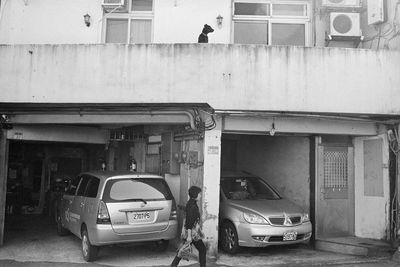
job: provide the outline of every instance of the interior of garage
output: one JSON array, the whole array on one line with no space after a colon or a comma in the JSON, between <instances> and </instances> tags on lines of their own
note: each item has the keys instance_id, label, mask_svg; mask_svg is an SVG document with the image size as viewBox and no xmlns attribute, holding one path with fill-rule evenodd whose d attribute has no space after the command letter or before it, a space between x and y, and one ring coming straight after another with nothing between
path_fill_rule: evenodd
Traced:
<instances>
[{"instance_id":1,"label":"interior of garage","mask_svg":"<svg viewBox=\"0 0 400 267\"><path fill-rule=\"evenodd\" d=\"M56 201L69 181L82 171L102 167L99 159L104 158L104 145L98 144L69 143L65 142L42 142L11 140L9 146L7 188L5 230L16 225L20 220L30 220L31 215L42 215L50 219L55 213L55 209Z\"/></svg>"},{"instance_id":2,"label":"interior of garage","mask_svg":"<svg viewBox=\"0 0 400 267\"><path fill-rule=\"evenodd\" d=\"M62 126L64 131L61 137L54 138L54 136L47 141L44 135L40 134L40 142L27 133L32 127L14 127L13 132L10 136L14 138L9 140L8 155L7 190L4 231L5 235L4 241L6 245L15 232L20 230L29 231L38 227L27 227L32 222L45 225L51 231L56 230L54 218L57 198L61 196L68 181L80 173L85 171L106 169L107 170L128 170L133 160L136 166L136 171L152 173L164 176L172 191L179 207L183 207L186 201L187 189L191 184L202 184L203 145L202 136L198 134L189 132L181 125L134 125L128 126L108 125L106 142L91 143L83 142L88 139L83 133L82 142L68 142L67 126ZM178 216L182 219L182 213L179 209ZM86 136L91 134L88 130Z\"/></svg>"},{"instance_id":3,"label":"interior of garage","mask_svg":"<svg viewBox=\"0 0 400 267\"><path fill-rule=\"evenodd\" d=\"M289 136L280 136L240 134L223 134L221 147L221 171L245 171L261 177L287 198L292 201L299 204L304 210L309 210L310 206L310 138L307 136L293 135Z\"/></svg>"}]
</instances>

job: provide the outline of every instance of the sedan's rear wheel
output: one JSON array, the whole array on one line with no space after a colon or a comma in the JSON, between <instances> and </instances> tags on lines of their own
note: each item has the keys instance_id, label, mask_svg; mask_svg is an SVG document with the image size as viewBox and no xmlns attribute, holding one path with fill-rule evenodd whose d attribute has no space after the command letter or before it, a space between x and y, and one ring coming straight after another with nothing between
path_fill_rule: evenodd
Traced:
<instances>
[{"instance_id":1,"label":"sedan's rear wheel","mask_svg":"<svg viewBox=\"0 0 400 267\"><path fill-rule=\"evenodd\" d=\"M83 228L82 233L82 254L85 261L89 262L95 260L96 256L97 258L98 251L98 247L94 246L90 243L90 241L87 230Z\"/></svg>"},{"instance_id":2,"label":"sedan's rear wheel","mask_svg":"<svg viewBox=\"0 0 400 267\"><path fill-rule=\"evenodd\" d=\"M238 252L240 247L239 248L238 239L238 235L234 225L232 223L228 222L222 225L222 247L223 251L228 252L226 253L234 254Z\"/></svg>"}]
</instances>

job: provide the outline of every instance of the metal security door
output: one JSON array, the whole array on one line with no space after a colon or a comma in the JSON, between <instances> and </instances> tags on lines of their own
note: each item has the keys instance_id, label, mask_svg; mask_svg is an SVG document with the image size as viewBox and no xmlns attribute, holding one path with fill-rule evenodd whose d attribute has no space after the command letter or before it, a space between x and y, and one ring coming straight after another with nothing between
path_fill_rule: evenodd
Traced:
<instances>
[{"instance_id":1,"label":"metal security door","mask_svg":"<svg viewBox=\"0 0 400 267\"><path fill-rule=\"evenodd\" d=\"M319 145L317 151L317 163L316 206L316 238L327 237L349 236L354 234L354 168L353 164L354 150L352 147L344 146L333 146Z\"/></svg>"}]
</instances>

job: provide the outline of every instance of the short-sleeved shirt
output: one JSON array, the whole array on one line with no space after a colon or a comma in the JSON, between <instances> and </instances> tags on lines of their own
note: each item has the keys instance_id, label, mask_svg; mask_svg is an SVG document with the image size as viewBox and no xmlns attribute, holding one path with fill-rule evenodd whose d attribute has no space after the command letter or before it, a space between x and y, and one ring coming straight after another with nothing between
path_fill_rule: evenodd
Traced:
<instances>
[{"instance_id":1,"label":"short-sleeved shirt","mask_svg":"<svg viewBox=\"0 0 400 267\"><path fill-rule=\"evenodd\" d=\"M188 229L193 229L194 226L196 222L200 220L200 214L199 209L197 205L196 199L190 198L186 205L186 217L185 228Z\"/></svg>"}]
</instances>

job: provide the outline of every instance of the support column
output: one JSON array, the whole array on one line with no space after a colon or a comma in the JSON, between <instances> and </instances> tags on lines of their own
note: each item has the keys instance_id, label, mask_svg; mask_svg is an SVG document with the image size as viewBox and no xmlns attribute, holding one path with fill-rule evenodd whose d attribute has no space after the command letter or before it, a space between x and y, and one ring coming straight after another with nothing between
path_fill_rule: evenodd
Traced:
<instances>
[{"instance_id":1,"label":"support column","mask_svg":"<svg viewBox=\"0 0 400 267\"><path fill-rule=\"evenodd\" d=\"M6 130L1 130L0 128L0 245L1 247L4 243L4 233L5 211L6 193L7 189L7 181L8 159L8 143L7 139Z\"/></svg>"},{"instance_id":2,"label":"support column","mask_svg":"<svg viewBox=\"0 0 400 267\"><path fill-rule=\"evenodd\" d=\"M218 226L220 183L220 167L221 145L221 132L220 123L217 123L217 127L215 129L205 132L204 139L204 165L203 188L202 215L203 229L205 236L205 243L207 244L208 252L208 256L212 258L216 258L218 253Z\"/></svg>"}]
</instances>

